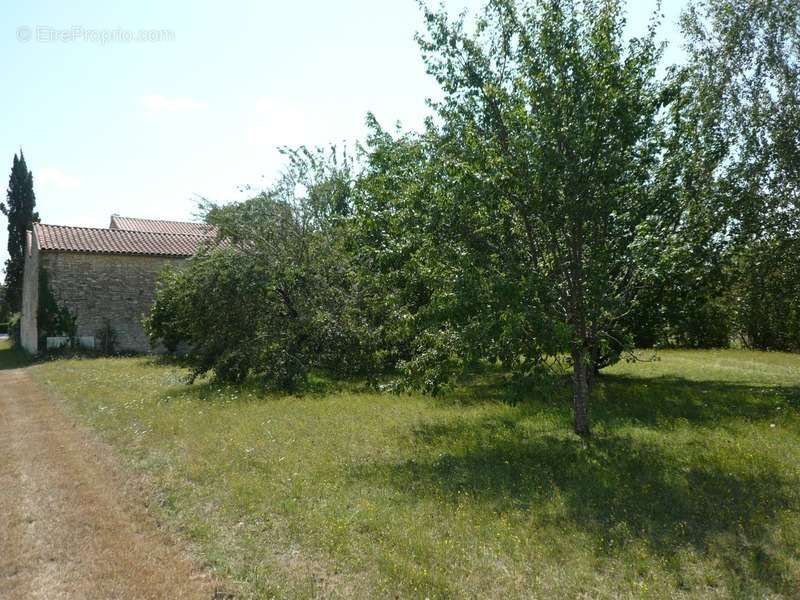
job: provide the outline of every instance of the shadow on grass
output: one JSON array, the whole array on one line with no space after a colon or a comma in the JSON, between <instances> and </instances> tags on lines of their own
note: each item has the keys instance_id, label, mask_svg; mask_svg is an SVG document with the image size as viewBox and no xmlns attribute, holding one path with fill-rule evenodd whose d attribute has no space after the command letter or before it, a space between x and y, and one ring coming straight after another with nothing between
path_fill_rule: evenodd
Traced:
<instances>
[{"instance_id":1,"label":"shadow on grass","mask_svg":"<svg viewBox=\"0 0 800 600\"><path fill-rule=\"evenodd\" d=\"M188 374L176 377L174 384L162 394L162 400L169 401L179 399L214 403L227 402L244 402L273 400L290 397L307 399L312 398L322 398L337 392L349 389L349 387L332 381L320 380L311 380L303 386L292 391L282 390L266 384L256 378L252 378L242 383L236 384L223 383L216 380L211 376L207 376L192 383L188 383Z\"/></svg>"},{"instance_id":2,"label":"shadow on grass","mask_svg":"<svg viewBox=\"0 0 800 600\"><path fill-rule=\"evenodd\" d=\"M184 357L172 355L157 355L149 358L151 364L172 369L182 373L174 376L173 386L162 395L163 400L179 398L212 402L234 398L245 401L257 399L265 400L291 397L302 398L320 398L341 392L360 393L374 392L375 388L367 380L353 379L338 379L323 373L311 372L306 381L298 385L293 389L284 389L258 375L249 376L246 380L240 383L229 383L218 380L212 370L191 381L192 363Z\"/></svg>"},{"instance_id":3,"label":"shadow on grass","mask_svg":"<svg viewBox=\"0 0 800 600\"><path fill-rule=\"evenodd\" d=\"M22 350L12 345L8 339L2 339L0 342L0 370L16 369L30 365L34 360Z\"/></svg>"},{"instance_id":4,"label":"shadow on grass","mask_svg":"<svg viewBox=\"0 0 800 600\"><path fill-rule=\"evenodd\" d=\"M411 460L397 464L372 464L353 468L349 475L356 480L392 486L413 498L430 496L456 502L465 492L489 513L522 512L540 516L544 523L589 533L597 542L597 551L611 555L622 553L631 542L645 542L654 552L670 558L687 545L705 553L710 545L724 539L730 546L722 558L745 562L749 566L769 556L753 541L763 539L779 511L796 506L797 499L791 488L795 482L786 481L776 468L755 474L745 471L732 473L712 459L680 464L657 447L628 437L599 436L587 443L579 439L548 434L537 437L525 437L520 428L508 423L490 426L491 435L480 434L461 423L450 430L441 426L418 428L414 433L419 440L433 445L447 437L472 439L463 451L447 453L430 462ZM763 564L754 568L751 574L777 590L789 584ZM482 422L473 426L483 430ZM506 430L498 436L499 427Z\"/></svg>"},{"instance_id":5,"label":"shadow on grass","mask_svg":"<svg viewBox=\"0 0 800 600\"><path fill-rule=\"evenodd\" d=\"M766 388L714 382L695 382L678 379L639 379L605 376L595 395L591 415L599 433L587 442L569 434L569 405L560 395L554 403L536 399L493 417L454 419L421 424L409 431L415 448L414 459L399 463L373 463L352 468L349 475L355 480L391 486L414 498L429 496L455 502L464 492L491 513L520 512L546 521L546 515L568 531L585 531L598 540L598 551L613 555L634 542L642 542L661 556L670 557L689 546L704 554L711 546L736 579L744 573L777 591L797 590L800 579L770 561L771 551L758 544L768 538L779 512L800 507L796 478L789 477L793 468L762 459L756 468L734 449L704 446L702 431L736 420L757 421L775 417L779 404L786 411L800 409L800 387ZM680 423L698 427L696 441L670 440L670 429ZM616 432L630 423L662 433L659 437ZM553 426L538 429L537 421Z\"/></svg>"},{"instance_id":6,"label":"shadow on grass","mask_svg":"<svg viewBox=\"0 0 800 600\"><path fill-rule=\"evenodd\" d=\"M592 392L590 410L593 423L611 430L626 425L650 426L660 428L671 427L680 422L698 426L717 427L732 419L763 420L775 417L776 407L800 411L800 386L760 386L718 381L697 381L674 377L643 378L603 374ZM500 403L518 407L524 414L532 415L544 410L558 411L569 419L572 389L571 382L568 377L553 377L530 380L520 379L516 380L501 373L472 378L455 390L438 399L441 404L473 406L489 402Z\"/></svg>"},{"instance_id":7,"label":"shadow on grass","mask_svg":"<svg viewBox=\"0 0 800 600\"><path fill-rule=\"evenodd\" d=\"M800 387L765 387L714 381L694 381L673 377L666 377L646 379L604 375L596 389L591 406L593 420L611 429L628 424L651 426L660 428L672 426L678 422L699 426L717 427L731 420L764 420L775 417L778 405L789 410L800 410Z\"/></svg>"}]
</instances>

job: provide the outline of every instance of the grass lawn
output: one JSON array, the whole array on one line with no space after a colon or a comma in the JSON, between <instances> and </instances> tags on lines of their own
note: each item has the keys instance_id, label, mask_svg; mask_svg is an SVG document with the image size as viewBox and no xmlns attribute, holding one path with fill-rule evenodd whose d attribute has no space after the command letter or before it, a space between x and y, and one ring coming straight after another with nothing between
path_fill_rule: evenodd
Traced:
<instances>
[{"instance_id":1,"label":"grass lawn","mask_svg":"<svg viewBox=\"0 0 800 600\"><path fill-rule=\"evenodd\" d=\"M35 377L67 398L74 411L113 445L133 470L146 472L153 482L161 515L194 543L213 569L235 582L242 597L555 597L659 598L800 597L800 355L729 351L661 351L659 362L617 365L601 378L591 409L596 436L587 443L571 434L567 387L521 389L490 377L440 398L382 395L350 387L291 397L202 383L186 386L182 369L145 358L59 360L33 366Z\"/></svg>"}]
</instances>

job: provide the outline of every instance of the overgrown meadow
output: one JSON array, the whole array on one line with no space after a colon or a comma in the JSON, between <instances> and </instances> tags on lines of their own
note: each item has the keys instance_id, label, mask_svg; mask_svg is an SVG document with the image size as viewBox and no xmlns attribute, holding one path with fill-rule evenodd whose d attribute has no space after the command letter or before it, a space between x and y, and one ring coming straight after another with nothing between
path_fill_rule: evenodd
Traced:
<instances>
[{"instance_id":1,"label":"overgrown meadow","mask_svg":"<svg viewBox=\"0 0 800 600\"><path fill-rule=\"evenodd\" d=\"M380 394L360 385L318 381L303 395L268 394L250 386L224 387L205 381L185 385L186 370L151 358L78 359L53 361L34 367L35 376L66 399L71 412L100 432L131 468L149 476L158 514L195 544L197 554L217 572L230 578L241 597L660 597L797 597L800 585L800 355L726 350L722 351L663 351L655 363L618 364L599 380L592 409L596 435L585 441L570 433L569 383L527 384L490 372L472 378L442 397Z\"/></svg>"}]
</instances>

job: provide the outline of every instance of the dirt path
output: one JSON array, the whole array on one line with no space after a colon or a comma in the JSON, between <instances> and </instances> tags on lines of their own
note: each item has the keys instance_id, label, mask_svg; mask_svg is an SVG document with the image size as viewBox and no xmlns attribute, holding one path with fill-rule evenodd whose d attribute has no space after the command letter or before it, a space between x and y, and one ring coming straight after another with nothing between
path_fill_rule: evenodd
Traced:
<instances>
[{"instance_id":1,"label":"dirt path","mask_svg":"<svg viewBox=\"0 0 800 600\"><path fill-rule=\"evenodd\" d=\"M34 383L25 369L0 370L0 598L213 598L215 587L209 577L197 570L165 532L160 531L139 500L127 492L121 474L115 469L104 448L67 416L58 402L51 399Z\"/></svg>"}]
</instances>

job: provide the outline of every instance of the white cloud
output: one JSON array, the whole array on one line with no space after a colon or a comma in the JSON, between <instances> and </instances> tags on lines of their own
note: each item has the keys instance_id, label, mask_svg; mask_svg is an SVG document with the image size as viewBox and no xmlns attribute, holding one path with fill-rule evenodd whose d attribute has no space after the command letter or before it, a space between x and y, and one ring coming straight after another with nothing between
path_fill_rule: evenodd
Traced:
<instances>
[{"instance_id":1,"label":"white cloud","mask_svg":"<svg viewBox=\"0 0 800 600\"><path fill-rule=\"evenodd\" d=\"M205 108L205 103L190 97L170 97L159 95L148 95L141 98L141 102L144 108L149 112L177 112L190 111Z\"/></svg>"},{"instance_id":2,"label":"white cloud","mask_svg":"<svg viewBox=\"0 0 800 600\"><path fill-rule=\"evenodd\" d=\"M40 170L36 176L36 184L45 187L50 187L60 189L74 189L80 187L81 183L79 178L65 173L61 169L53 167L49 167Z\"/></svg>"}]
</instances>

